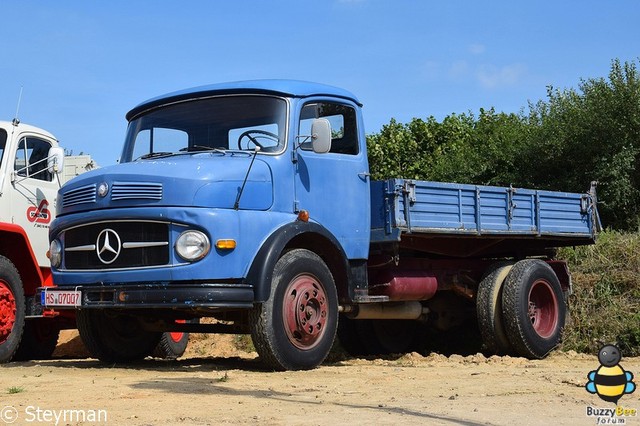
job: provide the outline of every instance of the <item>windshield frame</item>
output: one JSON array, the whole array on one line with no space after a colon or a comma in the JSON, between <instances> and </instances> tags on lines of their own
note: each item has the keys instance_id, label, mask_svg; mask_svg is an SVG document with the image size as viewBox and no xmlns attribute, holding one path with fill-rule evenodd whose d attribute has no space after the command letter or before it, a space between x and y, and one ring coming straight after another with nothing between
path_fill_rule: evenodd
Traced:
<instances>
[{"instance_id":1,"label":"windshield frame","mask_svg":"<svg viewBox=\"0 0 640 426\"><path fill-rule=\"evenodd\" d=\"M256 93L234 93L216 95L195 97L178 101L168 102L141 112L131 119L128 124L125 140L120 158L120 163L124 163L136 161L142 159L154 159L170 157L180 155L189 155L207 153L216 153L221 156L227 153L236 153L240 152L249 154L256 151L253 149L246 149L214 147L212 145L209 150L203 146L199 149L169 152L162 154L157 151L155 152L160 155L140 156L134 156L136 137L140 131L139 121L158 111L167 109L175 106L215 99L248 97L257 98L269 98L283 102L284 108L282 112L282 116L278 121L277 125L283 125L282 131L279 131L283 140L277 145L279 149L267 152L259 150L257 154L271 156L276 156L280 155L286 151L288 146L291 107L289 98L275 95ZM193 145L189 142L190 148L199 145L197 143Z\"/></svg>"}]
</instances>

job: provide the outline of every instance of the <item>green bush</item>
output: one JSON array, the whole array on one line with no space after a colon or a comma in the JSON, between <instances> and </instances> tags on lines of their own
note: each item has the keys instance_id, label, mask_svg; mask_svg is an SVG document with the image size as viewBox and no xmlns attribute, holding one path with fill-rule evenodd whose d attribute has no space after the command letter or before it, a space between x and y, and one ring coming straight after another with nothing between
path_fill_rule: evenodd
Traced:
<instances>
[{"instance_id":1,"label":"green bush","mask_svg":"<svg viewBox=\"0 0 640 426\"><path fill-rule=\"evenodd\" d=\"M451 114L439 122L432 116L425 119L415 118L406 125L393 120L378 133L367 136L370 168L373 179L402 178L507 186L578 192L588 190L591 181L598 181L599 211L604 224L615 229L637 231L640 227L640 99L640 76L635 61L622 63L614 59L608 78L592 78L580 81L577 89L558 89L548 86L547 99L529 103L519 114L496 112L494 108L480 109L478 113Z\"/></svg>"},{"instance_id":2,"label":"green bush","mask_svg":"<svg viewBox=\"0 0 640 426\"><path fill-rule=\"evenodd\" d=\"M573 277L573 293L569 299L570 318L564 336L563 349L595 354L604 343L616 343L625 356L640 356L640 255L640 234L606 231L599 234L596 245L560 249L558 257L567 260Z\"/></svg>"}]
</instances>

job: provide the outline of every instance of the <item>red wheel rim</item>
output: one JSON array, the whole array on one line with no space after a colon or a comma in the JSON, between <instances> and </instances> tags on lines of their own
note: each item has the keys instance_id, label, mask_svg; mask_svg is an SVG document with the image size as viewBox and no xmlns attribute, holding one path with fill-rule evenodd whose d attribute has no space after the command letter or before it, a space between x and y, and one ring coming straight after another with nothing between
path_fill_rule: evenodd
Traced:
<instances>
[{"instance_id":1,"label":"red wheel rim","mask_svg":"<svg viewBox=\"0 0 640 426\"><path fill-rule=\"evenodd\" d=\"M170 336L171 340L175 342L175 343L179 343L182 339L184 335L184 333L182 332L170 332Z\"/></svg>"},{"instance_id":2,"label":"red wheel rim","mask_svg":"<svg viewBox=\"0 0 640 426\"><path fill-rule=\"evenodd\" d=\"M283 306L283 319L286 333L289 340L294 346L302 350L310 350L320 342L325 331L327 318L327 298L325 290L321 283L312 275L302 274L291 281L286 290Z\"/></svg>"},{"instance_id":3,"label":"red wheel rim","mask_svg":"<svg viewBox=\"0 0 640 426\"><path fill-rule=\"evenodd\" d=\"M532 324L533 328L538 335L543 338L548 338L552 336L556 330L558 321L558 301L551 285L548 281L540 279L534 282L529 293L528 302L528 314Z\"/></svg>"},{"instance_id":4,"label":"red wheel rim","mask_svg":"<svg viewBox=\"0 0 640 426\"><path fill-rule=\"evenodd\" d=\"M8 284L4 280L0 280L0 344L2 344L8 339L11 334L15 321L17 309L15 298Z\"/></svg>"},{"instance_id":5,"label":"red wheel rim","mask_svg":"<svg viewBox=\"0 0 640 426\"><path fill-rule=\"evenodd\" d=\"M183 332L170 332L169 335L172 341L176 343L179 343L183 338L185 333ZM180 323L182 324L186 323L186 320L175 320L176 323Z\"/></svg>"}]
</instances>

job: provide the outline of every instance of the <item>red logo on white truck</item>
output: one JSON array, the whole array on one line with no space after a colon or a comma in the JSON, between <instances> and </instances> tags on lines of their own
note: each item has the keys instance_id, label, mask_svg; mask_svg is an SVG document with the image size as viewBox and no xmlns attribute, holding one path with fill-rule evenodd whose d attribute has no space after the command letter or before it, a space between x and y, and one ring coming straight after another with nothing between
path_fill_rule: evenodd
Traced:
<instances>
[{"instance_id":1,"label":"red logo on white truck","mask_svg":"<svg viewBox=\"0 0 640 426\"><path fill-rule=\"evenodd\" d=\"M27 209L27 219L31 222L46 224L50 223L51 219L51 215L48 208L49 202L45 199L43 199L37 208L33 206Z\"/></svg>"}]
</instances>

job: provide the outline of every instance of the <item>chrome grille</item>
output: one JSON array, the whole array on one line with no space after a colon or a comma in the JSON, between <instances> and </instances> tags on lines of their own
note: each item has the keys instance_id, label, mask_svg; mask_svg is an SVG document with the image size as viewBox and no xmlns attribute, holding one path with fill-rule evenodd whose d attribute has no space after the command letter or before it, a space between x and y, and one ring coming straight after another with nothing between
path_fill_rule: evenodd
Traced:
<instances>
[{"instance_id":1,"label":"chrome grille","mask_svg":"<svg viewBox=\"0 0 640 426\"><path fill-rule=\"evenodd\" d=\"M62 207L65 208L81 204L90 203L96 203L96 184L90 184L74 189L70 190L62 195Z\"/></svg>"},{"instance_id":2,"label":"chrome grille","mask_svg":"<svg viewBox=\"0 0 640 426\"><path fill-rule=\"evenodd\" d=\"M114 182L112 186L111 197L112 201L131 199L142 199L161 200L163 195L163 188L161 183L145 182Z\"/></svg>"},{"instance_id":3,"label":"chrome grille","mask_svg":"<svg viewBox=\"0 0 640 426\"><path fill-rule=\"evenodd\" d=\"M170 246L169 241L169 224L165 222L137 221L115 221L89 224L68 229L63 233L64 245L64 262L67 270L125 269L140 268L168 265L169 261Z\"/></svg>"}]
</instances>

